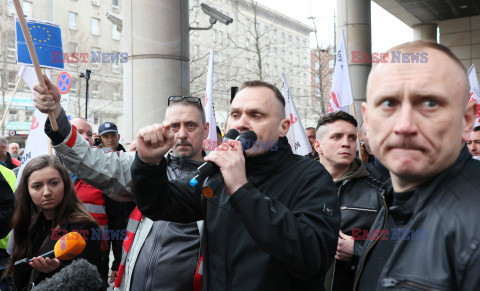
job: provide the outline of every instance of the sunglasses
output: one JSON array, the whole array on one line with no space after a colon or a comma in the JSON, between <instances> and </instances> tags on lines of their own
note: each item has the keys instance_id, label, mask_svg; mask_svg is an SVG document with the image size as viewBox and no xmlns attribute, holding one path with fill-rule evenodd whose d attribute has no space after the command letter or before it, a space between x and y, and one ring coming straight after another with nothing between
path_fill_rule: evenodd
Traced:
<instances>
[{"instance_id":1,"label":"sunglasses","mask_svg":"<svg viewBox=\"0 0 480 291\"><path fill-rule=\"evenodd\" d=\"M168 107L171 103L175 102L179 102L185 100L188 102L193 103L199 104L201 108L202 106L201 99L197 97L189 96L170 96L168 99Z\"/></svg>"}]
</instances>

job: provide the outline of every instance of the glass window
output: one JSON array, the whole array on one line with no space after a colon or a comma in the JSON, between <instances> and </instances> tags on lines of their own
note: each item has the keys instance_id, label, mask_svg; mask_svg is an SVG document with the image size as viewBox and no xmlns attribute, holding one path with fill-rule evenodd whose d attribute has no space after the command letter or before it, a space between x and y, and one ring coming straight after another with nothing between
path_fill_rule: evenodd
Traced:
<instances>
[{"instance_id":1,"label":"glass window","mask_svg":"<svg viewBox=\"0 0 480 291\"><path fill-rule=\"evenodd\" d=\"M120 40L121 34L119 30L118 29L118 25L116 24L112 24L112 38L116 40Z\"/></svg>"},{"instance_id":2,"label":"glass window","mask_svg":"<svg viewBox=\"0 0 480 291\"><path fill-rule=\"evenodd\" d=\"M12 71L9 71L8 74L8 88L10 89L14 89L16 84L17 75L16 72Z\"/></svg>"},{"instance_id":3,"label":"glass window","mask_svg":"<svg viewBox=\"0 0 480 291\"><path fill-rule=\"evenodd\" d=\"M96 18L92 18L91 21L91 33L95 35L99 35L100 33L100 29L99 24L100 26L100 20Z\"/></svg>"},{"instance_id":4,"label":"glass window","mask_svg":"<svg viewBox=\"0 0 480 291\"><path fill-rule=\"evenodd\" d=\"M8 0L7 3L7 13L10 15L14 15L16 13L15 8L13 2L13 0Z\"/></svg>"},{"instance_id":5,"label":"glass window","mask_svg":"<svg viewBox=\"0 0 480 291\"><path fill-rule=\"evenodd\" d=\"M333 59L329 61L329 66L330 68L334 68L335 60Z\"/></svg>"},{"instance_id":6,"label":"glass window","mask_svg":"<svg viewBox=\"0 0 480 291\"><path fill-rule=\"evenodd\" d=\"M77 29L77 22L78 14L73 12L69 12L69 28L72 29Z\"/></svg>"},{"instance_id":7,"label":"glass window","mask_svg":"<svg viewBox=\"0 0 480 291\"><path fill-rule=\"evenodd\" d=\"M8 32L7 41L7 47L10 49L15 49L16 45L16 38L15 33L14 31L10 31Z\"/></svg>"},{"instance_id":8,"label":"glass window","mask_svg":"<svg viewBox=\"0 0 480 291\"><path fill-rule=\"evenodd\" d=\"M23 4L23 8L22 6L24 14L28 17L32 17L32 3L27 1L24 1Z\"/></svg>"}]
</instances>

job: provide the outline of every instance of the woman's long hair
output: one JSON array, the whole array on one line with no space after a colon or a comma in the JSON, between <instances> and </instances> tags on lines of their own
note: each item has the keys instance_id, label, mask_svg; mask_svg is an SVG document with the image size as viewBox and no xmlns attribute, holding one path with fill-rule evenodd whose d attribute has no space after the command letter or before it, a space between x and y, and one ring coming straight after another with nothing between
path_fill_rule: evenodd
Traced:
<instances>
[{"instance_id":1,"label":"woman's long hair","mask_svg":"<svg viewBox=\"0 0 480 291\"><path fill-rule=\"evenodd\" d=\"M12 228L14 231L14 242L11 259L5 273L7 276L11 271L13 274L13 265L15 261L23 258L32 256L32 242L30 239L29 233L36 230L31 229L33 224L42 215L40 210L33 202L28 189L28 180L32 173L47 167L55 168L60 174L64 185L64 195L63 199L55 209L52 224L54 228L69 223L77 224L89 222L98 225L86 210L78 197L70 174L57 157L48 155L43 155L33 159L26 165L22 174L21 180L15 192L16 200L16 205L14 214L12 220Z\"/></svg>"}]
</instances>

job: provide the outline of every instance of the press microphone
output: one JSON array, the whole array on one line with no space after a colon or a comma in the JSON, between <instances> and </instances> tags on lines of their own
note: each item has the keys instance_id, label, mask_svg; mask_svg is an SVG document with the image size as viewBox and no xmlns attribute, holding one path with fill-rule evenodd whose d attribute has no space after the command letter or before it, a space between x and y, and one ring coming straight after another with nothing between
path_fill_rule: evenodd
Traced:
<instances>
[{"instance_id":1,"label":"press microphone","mask_svg":"<svg viewBox=\"0 0 480 291\"><path fill-rule=\"evenodd\" d=\"M44 279L41 283L34 287L32 290L39 291L64 290L100 290L103 286L103 282L99 273L96 267L84 259L77 259L70 264L59 271L49 278Z\"/></svg>"},{"instance_id":2,"label":"press microphone","mask_svg":"<svg viewBox=\"0 0 480 291\"><path fill-rule=\"evenodd\" d=\"M218 171L218 166L211 162L204 162L202 165L197 168L195 177L194 177L190 180L190 184L193 188L197 185L200 180L211 175L216 171ZM230 129L224 136L223 138L223 142L237 138L240 134L236 129Z\"/></svg>"},{"instance_id":3,"label":"press microphone","mask_svg":"<svg viewBox=\"0 0 480 291\"><path fill-rule=\"evenodd\" d=\"M56 243L53 250L39 256L46 258L56 258L60 260L68 260L72 259L76 257L85 249L86 243L82 236L77 232L69 232L61 237ZM25 258L15 262L14 266L24 263L28 263L32 262L32 259Z\"/></svg>"}]
</instances>

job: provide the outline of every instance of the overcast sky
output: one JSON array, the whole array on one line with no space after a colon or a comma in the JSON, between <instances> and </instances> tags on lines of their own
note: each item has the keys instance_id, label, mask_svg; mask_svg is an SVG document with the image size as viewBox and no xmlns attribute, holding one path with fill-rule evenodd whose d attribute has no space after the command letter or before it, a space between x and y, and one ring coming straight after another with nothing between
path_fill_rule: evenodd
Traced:
<instances>
[{"instance_id":1,"label":"overcast sky","mask_svg":"<svg viewBox=\"0 0 480 291\"><path fill-rule=\"evenodd\" d=\"M336 8L336 0L256 0L260 3L307 24L313 27L312 21L307 18L314 15L317 26L319 42L324 45L333 44L334 32L334 11ZM372 2L372 52L382 52L395 45L412 40L412 29L392 15L376 4ZM315 44L313 34L311 44Z\"/></svg>"}]
</instances>

